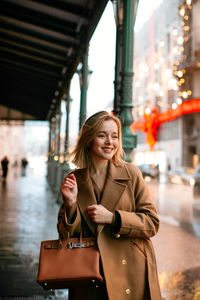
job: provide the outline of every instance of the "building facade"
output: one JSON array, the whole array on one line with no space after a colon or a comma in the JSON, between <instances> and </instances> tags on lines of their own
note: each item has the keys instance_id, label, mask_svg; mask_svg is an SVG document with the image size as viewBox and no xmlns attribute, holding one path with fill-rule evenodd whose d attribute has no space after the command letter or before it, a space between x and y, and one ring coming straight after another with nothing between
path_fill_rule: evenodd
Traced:
<instances>
[{"instance_id":1,"label":"building facade","mask_svg":"<svg viewBox=\"0 0 200 300\"><path fill-rule=\"evenodd\" d=\"M150 152L149 145L145 142L146 134L140 130L137 130L138 140L138 144L134 158L136 164L148 163L159 164L161 172L171 167L172 169L181 166L196 167L200 153L200 112L193 112L190 100L194 100L197 104L200 97L200 87L199 83L200 75L200 37L198 33L200 29L200 21L198 17L200 10L200 1L182 0L172 0L168 1L162 1L149 19L135 35L134 74L134 121L142 120L146 116L151 115L152 109L155 109L160 114L170 115L167 121L156 124L157 128L156 142ZM179 117L172 118L173 114L186 104L190 108L187 108L187 113L180 114Z\"/></svg>"}]
</instances>

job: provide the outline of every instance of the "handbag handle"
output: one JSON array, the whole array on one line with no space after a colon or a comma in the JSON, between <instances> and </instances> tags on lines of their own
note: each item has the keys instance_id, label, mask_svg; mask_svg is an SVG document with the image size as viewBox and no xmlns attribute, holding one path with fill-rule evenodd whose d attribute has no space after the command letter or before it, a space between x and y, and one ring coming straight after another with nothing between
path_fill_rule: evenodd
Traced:
<instances>
[{"instance_id":1,"label":"handbag handle","mask_svg":"<svg viewBox=\"0 0 200 300\"><path fill-rule=\"evenodd\" d=\"M73 249L74 248L84 248L93 247L97 245L96 241L93 240L84 242L82 236L82 231L81 229L78 243L73 242L73 241L69 241L67 244L67 248ZM58 248L62 249L63 247L62 239L60 233L59 234L59 239ZM73 238L71 239L73 240Z\"/></svg>"}]
</instances>

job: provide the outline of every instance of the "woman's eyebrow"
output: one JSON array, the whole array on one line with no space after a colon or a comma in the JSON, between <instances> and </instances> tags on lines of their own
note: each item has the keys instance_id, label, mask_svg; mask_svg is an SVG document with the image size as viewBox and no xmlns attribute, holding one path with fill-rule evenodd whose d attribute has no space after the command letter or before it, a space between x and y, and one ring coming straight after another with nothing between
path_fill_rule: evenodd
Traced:
<instances>
[{"instance_id":1,"label":"woman's eyebrow","mask_svg":"<svg viewBox=\"0 0 200 300\"><path fill-rule=\"evenodd\" d=\"M107 131L102 131L104 130L100 131L97 131L98 135L100 133L105 133L106 135ZM118 132L114 132L116 131L112 132L112 134L118 134Z\"/></svg>"},{"instance_id":2,"label":"woman's eyebrow","mask_svg":"<svg viewBox=\"0 0 200 300\"><path fill-rule=\"evenodd\" d=\"M106 133L106 131L97 131L97 133Z\"/></svg>"}]
</instances>

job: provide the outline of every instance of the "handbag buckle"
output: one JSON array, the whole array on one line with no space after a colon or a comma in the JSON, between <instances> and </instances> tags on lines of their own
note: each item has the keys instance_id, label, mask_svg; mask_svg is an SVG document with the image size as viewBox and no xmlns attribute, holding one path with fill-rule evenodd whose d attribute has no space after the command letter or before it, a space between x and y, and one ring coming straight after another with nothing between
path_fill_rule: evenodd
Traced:
<instances>
[{"instance_id":1,"label":"handbag buckle","mask_svg":"<svg viewBox=\"0 0 200 300\"><path fill-rule=\"evenodd\" d=\"M69 249L76 248L83 248L84 246L84 244L82 243L78 243L68 242L67 244L67 248L71 248Z\"/></svg>"}]
</instances>

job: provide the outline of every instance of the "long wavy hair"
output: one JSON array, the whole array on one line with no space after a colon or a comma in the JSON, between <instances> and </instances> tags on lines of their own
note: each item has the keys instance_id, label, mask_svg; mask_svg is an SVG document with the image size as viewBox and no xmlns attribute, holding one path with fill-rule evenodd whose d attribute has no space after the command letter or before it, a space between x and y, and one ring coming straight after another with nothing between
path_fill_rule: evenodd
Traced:
<instances>
[{"instance_id":1,"label":"long wavy hair","mask_svg":"<svg viewBox=\"0 0 200 300\"><path fill-rule=\"evenodd\" d=\"M72 152L68 155L68 160L69 160L76 165L76 167L80 168L91 167L92 163L90 151L90 147L98 129L104 121L111 120L112 120L117 124L118 130L118 134L119 144L116 152L112 158L112 162L116 165L122 165L124 161L122 157L124 157L125 154L122 148L122 142L121 123L119 118L110 114L106 111L101 111L94 114L87 119L83 125L80 131L77 143L75 147Z\"/></svg>"}]
</instances>

